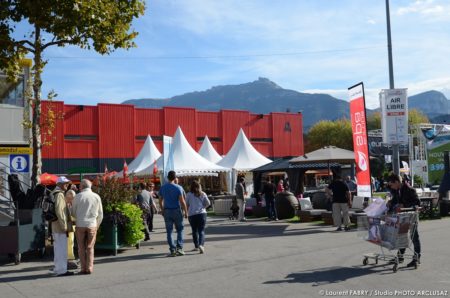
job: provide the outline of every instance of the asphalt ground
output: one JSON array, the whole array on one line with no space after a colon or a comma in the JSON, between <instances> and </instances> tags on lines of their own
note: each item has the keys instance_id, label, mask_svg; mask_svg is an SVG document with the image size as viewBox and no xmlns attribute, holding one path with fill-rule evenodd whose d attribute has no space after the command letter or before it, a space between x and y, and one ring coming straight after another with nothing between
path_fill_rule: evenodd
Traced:
<instances>
[{"instance_id":1,"label":"asphalt ground","mask_svg":"<svg viewBox=\"0 0 450 298\"><path fill-rule=\"evenodd\" d=\"M95 266L93 275L78 275L66 277L52 277L47 271L52 268L52 254L40 259L32 254L24 256L21 264L13 265L4 256L0 257L0 298L31 297L128 297L328 297L376 296L383 297L417 297L421 296L438 297L450 297L450 218L420 222L419 229L422 246L422 263L418 269L406 268L406 262L394 273L391 266L381 261L377 264L371 263L365 267L362 263L364 254L381 252L380 247L362 240L355 229L348 232L334 232L335 228L317 223L291 223L287 221L267 222L260 219L252 219L245 223L237 222L219 217L210 217L206 233L205 255L190 251L193 247L189 225L185 221L185 256L167 257L168 249L162 218L158 216L155 221L155 232L149 242L143 242L140 249L128 248L114 256L106 252L96 252Z\"/></svg>"}]
</instances>

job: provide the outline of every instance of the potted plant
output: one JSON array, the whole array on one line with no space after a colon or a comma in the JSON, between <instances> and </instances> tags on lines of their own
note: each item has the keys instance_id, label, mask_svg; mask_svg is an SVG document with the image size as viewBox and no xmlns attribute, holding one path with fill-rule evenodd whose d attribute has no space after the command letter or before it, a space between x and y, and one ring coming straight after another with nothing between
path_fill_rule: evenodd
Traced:
<instances>
[{"instance_id":1,"label":"potted plant","mask_svg":"<svg viewBox=\"0 0 450 298\"><path fill-rule=\"evenodd\" d=\"M110 179L99 179L99 184L92 188L101 196L104 214L104 218L97 234L97 239L96 248L105 249L112 249L116 256L117 250L125 246L135 246L139 248L140 241L144 238L143 228L142 211L134 202L134 197L137 193L128 185L123 183L115 178Z\"/></svg>"}]
</instances>

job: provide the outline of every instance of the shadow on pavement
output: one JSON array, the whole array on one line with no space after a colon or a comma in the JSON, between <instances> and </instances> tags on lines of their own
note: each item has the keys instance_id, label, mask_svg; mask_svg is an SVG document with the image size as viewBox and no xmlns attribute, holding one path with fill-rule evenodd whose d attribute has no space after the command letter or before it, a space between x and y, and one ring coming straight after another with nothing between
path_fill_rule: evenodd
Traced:
<instances>
[{"instance_id":1,"label":"shadow on pavement","mask_svg":"<svg viewBox=\"0 0 450 298\"><path fill-rule=\"evenodd\" d=\"M377 265L379 266L363 267L330 267L319 269L312 271L306 271L295 273L291 273L281 280L266 281L262 284L271 284L294 283L310 283L314 286L343 282L349 279L355 278L366 275L376 273L380 273L380 270L374 270L380 267L384 267L384 265ZM386 268L385 270L389 270L390 272L394 274L390 268Z\"/></svg>"}]
</instances>

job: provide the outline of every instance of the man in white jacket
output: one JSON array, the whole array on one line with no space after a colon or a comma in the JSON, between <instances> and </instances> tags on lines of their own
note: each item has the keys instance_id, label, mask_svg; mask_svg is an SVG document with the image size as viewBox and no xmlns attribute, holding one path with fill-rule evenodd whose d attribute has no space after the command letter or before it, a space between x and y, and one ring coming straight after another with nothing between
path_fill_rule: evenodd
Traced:
<instances>
[{"instance_id":1,"label":"man in white jacket","mask_svg":"<svg viewBox=\"0 0 450 298\"><path fill-rule=\"evenodd\" d=\"M78 248L78 252L81 265L81 269L80 274L91 274L93 271L94 253L94 249L97 231L103 219L103 210L100 196L91 190L92 183L87 179L83 179L80 184L81 191L76 196L73 202L72 209L73 216L75 217L76 223L76 233Z\"/></svg>"}]
</instances>

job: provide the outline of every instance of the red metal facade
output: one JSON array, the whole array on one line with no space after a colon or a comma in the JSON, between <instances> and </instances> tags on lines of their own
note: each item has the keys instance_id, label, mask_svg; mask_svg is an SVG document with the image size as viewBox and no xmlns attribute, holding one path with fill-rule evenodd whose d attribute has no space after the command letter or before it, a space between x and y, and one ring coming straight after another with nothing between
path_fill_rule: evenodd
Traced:
<instances>
[{"instance_id":1,"label":"red metal facade","mask_svg":"<svg viewBox=\"0 0 450 298\"><path fill-rule=\"evenodd\" d=\"M52 146L44 146L43 153L43 158L50 159L83 159L134 158L140 150L147 135L151 136L158 149L162 152L162 135L173 136L179 125L187 139L194 149L199 150L205 135L209 137L213 145L221 156L226 154L233 144L241 127L250 141L257 150L266 156L272 158L287 156L298 156L303 154L303 138L302 115L290 113L252 114L247 111L227 110L216 112L197 111L193 108L166 107L162 109L152 109L136 108L132 105L100 104L96 106L66 105L62 102L43 102L43 119L50 104L53 111L64 115L64 119L58 119L52 137L54 141Z\"/></svg>"}]
</instances>

